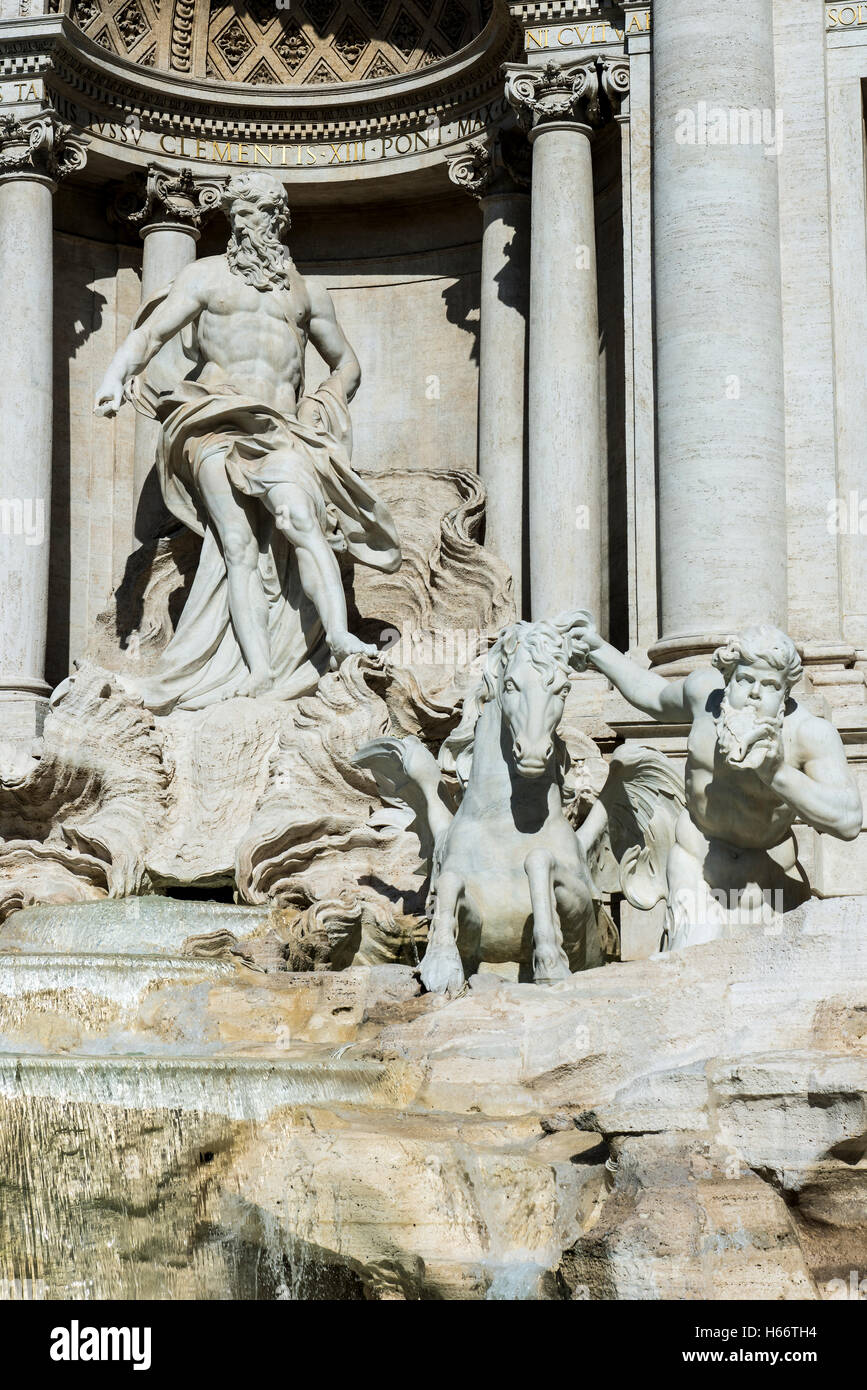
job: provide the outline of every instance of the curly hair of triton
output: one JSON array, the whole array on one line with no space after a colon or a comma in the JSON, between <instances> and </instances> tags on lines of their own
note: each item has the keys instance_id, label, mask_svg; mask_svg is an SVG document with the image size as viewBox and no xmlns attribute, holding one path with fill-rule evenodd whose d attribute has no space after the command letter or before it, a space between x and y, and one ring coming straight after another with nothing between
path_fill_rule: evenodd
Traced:
<instances>
[{"instance_id":1,"label":"curly hair of triton","mask_svg":"<svg viewBox=\"0 0 867 1390\"><path fill-rule=\"evenodd\" d=\"M725 645L715 650L711 662L722 674L727 684L738 666L762 665L781 673L788 692L798 681L802 673L802 662L795 644L789 636L780 629L770 625L759 625L748 628L742 635L730 637Z\"/></svg>"},{"instance_id":2,"label":"curly hair of triton","mask_svg":"<svg viewBox=\"0 0 867 1390\"><path fill-rule=\"evenodd\" d=\"M282 183L272 175L264 172L243 172L230 177L225 184L220 199L221 207L229 214L234 202L242 200L271 209L279 237L283 236L291 226L291 218L287 193Z\"/></svg>"}]
</instances>

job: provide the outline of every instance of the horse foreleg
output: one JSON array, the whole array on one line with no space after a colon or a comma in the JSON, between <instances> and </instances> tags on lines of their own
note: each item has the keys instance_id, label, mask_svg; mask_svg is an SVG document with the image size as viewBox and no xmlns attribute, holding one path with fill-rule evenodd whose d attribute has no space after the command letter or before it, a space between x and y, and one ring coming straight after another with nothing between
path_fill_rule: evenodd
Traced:
<instances>
[{"instance_id":1,"label":"horse foreleg","mask_svg":"<svg viewBox=\"0 0 867 1390\"><path fill-rule=\"evenodd\" d=\"M533 966L535 983L551 984L569 977L571 973L568 959L563 948L563 939L554 891L555 858L550 851L539 848L531 851L524 860L524 869L528 879L533 919L533 939L534 945Z\"/></svg>"},{"instance_id":2,"label":"horse foreleg","mask_svg":"<svg viewBox=\"0 0 867 1390\"><path fill-rule=\"evenodd\" d=\"M441 872L436 884L435 908L427 948L420 965L420 978L428 991L452 996L462 989L465 983L464 971L457 945L460 906L465 884L459 874L446 870Z\"/></svg>"},{"instance_id":3,"label":"horse foreleg","mask_svg":"<svg viewBox=\"0 0 867 1390\"><path fill-rule=\"evenodd\" d=\"M559 866L555 869L554 882L554 893L560 922L566 924L565 934L567 953L573 971L592 968L604 964L606 957L600 934L589 876L586 870L582 873L570 867Z\"/></svg>"}]
</instances>

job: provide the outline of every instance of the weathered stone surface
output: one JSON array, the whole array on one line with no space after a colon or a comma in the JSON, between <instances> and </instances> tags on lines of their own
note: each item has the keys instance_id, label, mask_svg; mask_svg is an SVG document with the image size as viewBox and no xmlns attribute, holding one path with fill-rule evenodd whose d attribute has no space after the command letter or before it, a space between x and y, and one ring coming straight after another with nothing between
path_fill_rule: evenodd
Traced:
<instances>
[{"instance_id":1,"label":"weathered stone surface","mask_svg":"<svg viewBox=\"0 0 867 1390\"><path fill-rule=\"evenodd\" d=\"M0 1261L42 1279L53 1296L360 1298L795 1299L834 1297L864 1259L867 1134L867 903L852 900L807 904L780 931L758 929L682 953L591 970L549 989L477 975L460 999L420 994L410 967L355 967L341 973L263 973L229 958L28 955L25 926L37 936L45 908L19 914L16 949L0 953L0 1018L8 1049L0 1058ZM200 918L206 926L244 911L215 907ZM75 908L76 918L104 910L97 904Z\"/></svg>"}]
</instances>

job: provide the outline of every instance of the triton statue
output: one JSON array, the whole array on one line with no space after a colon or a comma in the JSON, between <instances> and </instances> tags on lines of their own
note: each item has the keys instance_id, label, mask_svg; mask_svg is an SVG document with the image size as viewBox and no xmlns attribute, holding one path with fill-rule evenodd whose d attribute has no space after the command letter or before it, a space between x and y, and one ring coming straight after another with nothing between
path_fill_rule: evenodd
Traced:
<instances>
[{"instance_id":1,"label":"triton statue","mask_svg":"<svg viewBox=\"0 0 867 1390\"><path fill-rule=\"evenodd\" d=\"M579 650L637 708L662 722L690 722L685 780L686 803L667 862L667 935L672 948L728 935L731 927L772 921L810 896L809 884L799 863L792 827L796 817L815 829L846 841L856 839L862 826L862 807L839 734L830 722L808 712L790 694L801 675L801 662L793 640L781 630L767 625L750 628L714 652L711 668L701 668L678 680L668 680L640 667L602 640L591 621L575 624Z\"/></svg>"}]
</instances>

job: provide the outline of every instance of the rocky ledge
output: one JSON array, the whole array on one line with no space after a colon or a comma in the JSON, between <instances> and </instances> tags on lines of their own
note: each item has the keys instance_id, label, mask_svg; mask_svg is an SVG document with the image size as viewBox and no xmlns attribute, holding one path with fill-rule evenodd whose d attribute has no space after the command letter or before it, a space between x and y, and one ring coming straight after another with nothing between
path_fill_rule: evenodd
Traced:
<instances>
[{"instance_id":1,"label":"rocky ledge","mask_svg":"<svg viewBox=\"0 0 867 1390\"><path fill-rule=\"evenodd\" d=\"M37 1276L50 1296L378 1298L809 1299L849 1296L867 1276L867 899L811 901L777 929L759 930L664 957L606 966L547 989L480 974L456 1001L421 995L410 967L356 967L340 974L256 973L240 958L186 964L178 944L163 979L152 942L146 961L94 955L85 968L78 934L75 959L55 973L41 941L28 957L25 913L18 914L14 947L0 953L0 1003L7 1051L0 1061L0 1267L16 1278ZM251 1043L248 1022L259 1011L262 1023ZM196 1036L209 1039L205 1053L190 1046Z\"/></svg>"}]
</instances>

